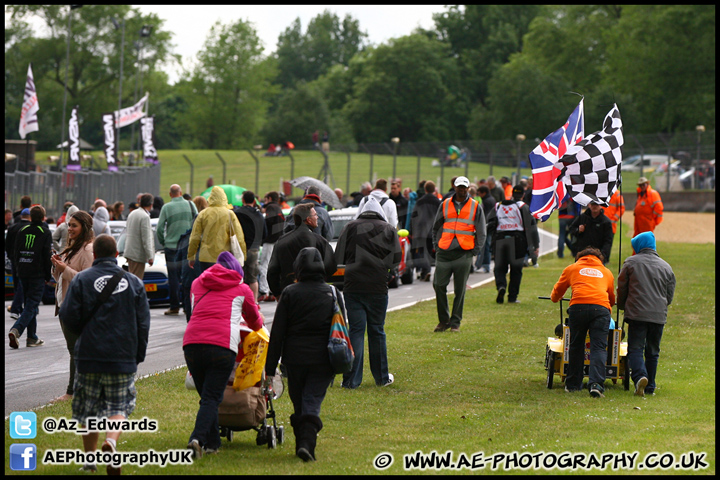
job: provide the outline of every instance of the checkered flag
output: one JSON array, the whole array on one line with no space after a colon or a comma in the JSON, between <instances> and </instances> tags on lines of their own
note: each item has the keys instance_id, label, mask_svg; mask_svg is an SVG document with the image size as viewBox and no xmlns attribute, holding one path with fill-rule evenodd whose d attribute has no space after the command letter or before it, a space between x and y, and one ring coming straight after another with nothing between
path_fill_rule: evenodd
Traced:
<instances>
[{"instance_id":1,"label":"checkered flag","mask_svg":"<svg viewBox=\"0 0 720 480\"><path fill-rule=\"evenodd\" d=\"M560 161L566 168L566 176L564 180L574 201L586 207L591 201L607 207L610 198L618 187L620 183L619 175L622 156L621 148L624 143L622 132L622 123L619 110L616 103L604 119L602 131L593 133L575 145L569 147L566 154Z\"/></svg>"}]
</instances>

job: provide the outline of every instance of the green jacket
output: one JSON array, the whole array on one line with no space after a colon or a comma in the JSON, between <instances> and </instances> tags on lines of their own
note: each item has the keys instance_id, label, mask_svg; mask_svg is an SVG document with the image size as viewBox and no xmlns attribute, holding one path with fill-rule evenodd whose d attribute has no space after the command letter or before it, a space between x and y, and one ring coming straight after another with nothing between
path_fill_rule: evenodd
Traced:
<instances>
[{"instance_id":1,"label":"green jacket","mask_svg":"<svg viewBox=\"0 0 720 480\"><path fill-rule=\"evenodd\" d=\"M188 230L192 225L194 216L197 215L197 209L194 203L186 200L182 196L178 196L171 199L169 203L164 204L161 210L156 230L158 239L161 245L169 249L175 250L180 236Z\"/></svg>"},{"instance_id":2,"label":"green jacket","mask_svg":"<svg viewBox=\"0 0 720 480\"><path fill-rule=\"evenodd\" d=\"M209 206L200 212L195 220L189 242L187 259L192 262L199 248L199 262L215 263L219 254L224 251L229 251L230 227L230 222L246 259L247 252L242 228L236 216L230 208L225 192L222 188L215 186L211 191L208 201Z\"/></svg>"}]
</instances>

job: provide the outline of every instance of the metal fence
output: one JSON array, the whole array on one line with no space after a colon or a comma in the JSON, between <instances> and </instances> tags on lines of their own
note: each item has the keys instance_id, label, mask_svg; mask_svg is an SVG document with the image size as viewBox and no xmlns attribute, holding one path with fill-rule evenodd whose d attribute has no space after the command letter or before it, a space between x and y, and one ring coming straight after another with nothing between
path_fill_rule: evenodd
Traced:
<instances>
[{"instance_id":1,"label":"metal fence","mask_svg":"<svg viewBox=\"0 0 720 480\"><path fill-rule=\"evenodd\" d=\"M419 142L407 143L399 142L344 144L331 144L331 151L347 153L350 165L352 153L364 153L370 155L369 173L372 178L374 155L413 156L418 157L416 177L421 178L421 157L437 158L437 166L441 167L441 179L460 173L456 170L446 176L442 167L462 166L467 177L468 165L473 162L489 165L489 174L493 175L493 167L509 167L515 169L529 169L527 154L542 141L538 138L530 139L519 136L512 140L450 140L442 142ZM673 134L654 134L638 135L625 132L625 142L623 148L624 159L636 155L662 154L680 161L683 167L687 169L694 167L700 175L706 168L706 161L715 159L715 129L706 131L680 132ZM462 162L447 159L448 149L451 144L465 151L467 161ZM710 182L693 181L694 188L714 188L714 166L712 187L708 187ZM298 147L303 150L310 150L316 148L310 145Z\"/></svg>"},{"instance_id":2,"label":"metal fence","mask_svg":"<svg viewBox=\"0 0 720 480\"><path fill-rule=\"evenodd\" d=\"M22 172L18 171L5 173L5 207L14 210L19 207L21 197L29 194L34 204L41 204L46 210L47 216L57 219L63 213L63 206L66 201L71 201L82 210L89 210L97 198L101 198L109 202L122 201L126 204L136 201L137 194L141 192L157 193L160 189L160 164L146 167L121 167L117 172L84 170L76 172L57 172L53 171L41 172Z\"/></svg>"}]
</instances>

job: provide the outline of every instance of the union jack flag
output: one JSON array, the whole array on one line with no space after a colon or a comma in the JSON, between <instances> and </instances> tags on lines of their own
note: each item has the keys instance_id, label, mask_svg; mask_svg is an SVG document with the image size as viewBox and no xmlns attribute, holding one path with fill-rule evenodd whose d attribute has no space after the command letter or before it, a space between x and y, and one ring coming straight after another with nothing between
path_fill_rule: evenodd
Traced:
<instances>
[{"instance_id":1,"label":"union jack flag","mask_svg":"<svg viewBox=\"0 0 720 480\"><path fill-rule=\"evenodd\" d=\"M560 160L565 154L569 148L582 140L584 136L584 109L583 98L563 126L546 137L529 155L533 178L532 198L530 208L532 215L542 221L546 221L554 210L558 208L568 193L564 180L566 168Z\"/></svg>"}]
</instances>

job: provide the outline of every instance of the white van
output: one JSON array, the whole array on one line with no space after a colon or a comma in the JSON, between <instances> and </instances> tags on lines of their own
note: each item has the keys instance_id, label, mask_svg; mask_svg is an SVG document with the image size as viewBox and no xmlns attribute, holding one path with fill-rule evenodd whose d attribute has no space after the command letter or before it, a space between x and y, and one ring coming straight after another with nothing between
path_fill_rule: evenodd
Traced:
<instances>
[{"instance_id":1,"label":"white van","mask_svg":"<svg viewBox=\"0 0 720 480\"><path fill-rule=\"evenodd\" d=\"M647 154L642 156L643 173L649 173L654 171L662 165L667 164L668 160L668 155L663 155ZM622 161L621 166L621 171L640 172L641 159L641 155L634 155Z\"/></svg>"}]
</instances>

